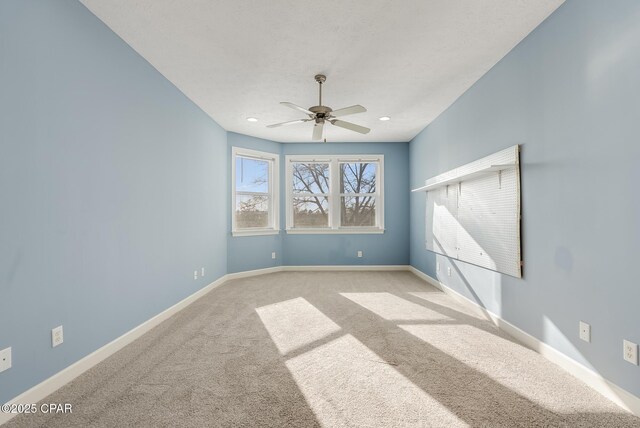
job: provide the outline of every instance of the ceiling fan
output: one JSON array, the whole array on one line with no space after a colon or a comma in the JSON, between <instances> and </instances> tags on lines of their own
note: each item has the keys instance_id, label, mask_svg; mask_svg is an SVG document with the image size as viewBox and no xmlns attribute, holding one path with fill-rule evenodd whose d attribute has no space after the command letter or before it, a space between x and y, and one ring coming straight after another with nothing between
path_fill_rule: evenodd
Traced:
<instances>
[{"instance_id":1,"label":"ceiling fan","mask_svg":"<svg viewBox=\"0 0 640 428\"><path fill-rule=\"evenodd\" d=\"M269 128L273 128L305 122L314 121L314 127L312 135L312 140L323 140L324 122L328 122L336 126L363 134L369 133L370 129L359 125L337 119L339 117L358 113L367 112L366 108L360 105L355 105L333 111L330 107L322 105L322 86L326 79L325 75L319 74L314 77L319 86L319 102L317 106L313 106L306 109L290 102L281 102L281 104L308 115L308 118L294 120L266 126Z\"/></svg>"}]
</instances>

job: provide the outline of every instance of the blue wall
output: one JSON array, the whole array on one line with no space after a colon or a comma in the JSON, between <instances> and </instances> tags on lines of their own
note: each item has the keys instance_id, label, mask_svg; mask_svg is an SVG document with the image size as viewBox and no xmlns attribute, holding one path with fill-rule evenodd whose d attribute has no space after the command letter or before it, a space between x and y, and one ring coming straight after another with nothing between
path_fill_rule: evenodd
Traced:
<instances>
[{"instance_id":1,"label":"blue wall","mask_svg":"<svg viewBox=\"0 0 640 428\"><path fill-rule=\"evenodd\" d=\"M408 163L409 152L407 143L319 143L282 144L282 155L343 154L384 154L384 176L385 230L384 234L322 235L283 234L284 265L405 265L409 263L409 214L407 208L409 204L409 180ZM363 258L357 258L357 250L363 250ZM281 205L283 214L286 206L283 200ZM284 155L282 169L284 178ZM282 228L286 220L282 217ZM282 194L284 195L284 181Z\"/></svg>"},{"instance_id":2,"label":"blue wall","mask_svg":"<svg viewBox=\"0 0 640 428\"><path fill-rule=\"evenodd\" d=\"M281 154L280 207L281 233L277 235L246 237L230 237L228 243L228 272L235 272L281 265L404 265L409 264L409 214L407 209L409 202L408 143L319 143L282 144L230 132L228 138L230 159L232 146L241 147ZM286 223L285 210L285 156L295 154L382 154L385 158L385 233L366 235L300 235L286 234L284 231ZM276 251L278 255L277 261L271 259L271 251ZM357 250L363 250L363 258L357 258ZM229 220L229 235L231 227Z\"/></svg>"},{"instance_id":3,"label":"blue wall","mask_svg":"<svg viewBox=\"0 0 640 428\"><path fill-rule=\"evenodd\" d=\"M0 349L13 346L13 368L0 374L0 403L9 400L226 273L280 265L411 264L471 298L559 350L594 369L636 395L640 395L640 369L621 360L622 338L640 342L640 291L632 267L640 248L640 195L635 187L640 180L638 132L640 88L640 2L619 0L613 5L593 0L569 0L412 142L383 144L280 144L224 131L78 2L5 0L0 3L0 324ZM385 233L381 235L286 235L230 238L230 146L245 147L284 155L289 154L380 153L385 155ZM408 188L422 185L427 178L517 143L522 144L523 233L525 276L522 281L424 251L424 193L409 197ZM61 324L65 327L65 344L52 350L49 330ZM579 319L593 324L592 344L577 340ZM439 276L435 269L436 258L455 268L453 277ZM206 277L193 281L193 270L205 267ZM281 198L281 228L286 223ZM362 259L355 258L357 249L365 251Z\"/></svg>"},{"instance_id":4,"label":"blue wall","mask_svg":"<svg viewBox=\"0 0 640 428\"><path fill-rule=\"evenodd\" d=\"M640 148L638 126L640 122L640 2L633 0L606 2L596 0L569 0L410 143L411 186L419 187L425 179L517 143L521 144L524 276L522 281L439 256L445 273L447 264L454 265L453 277L440 276L440 280L572 358L592 368L634 394L640 396L640 369L622 359L622 338L640 343L640 291L635 266L640 249L640 194ZM436 278L435 255L424 249L425 194L411 196L411 265ZM578 323L581 319L592 325L592 344L578 339Z\"/></svg>"},{"instance_id":5,"label":"blue wall","mask_svg":"<svg viewBox=\"0 0 640 428\"><path fill-rule=\"evenodd\" d=\"M226 132L214 122L77 1L0 1L0 301L0 348L13 347L13 368L0 374L0 404L7 401L184 298L226 273L227 208L222 208L227 197L227 154ZM65 344L51 349L50 329L63 324ZM206 277L193 281L193 270L205 267Z\"/></svg>"}]
</instances>

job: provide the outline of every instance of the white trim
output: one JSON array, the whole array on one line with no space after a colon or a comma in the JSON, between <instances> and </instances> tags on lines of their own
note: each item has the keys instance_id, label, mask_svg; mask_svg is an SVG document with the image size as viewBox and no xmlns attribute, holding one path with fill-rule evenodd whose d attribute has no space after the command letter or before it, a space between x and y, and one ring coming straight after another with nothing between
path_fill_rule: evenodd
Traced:
<instances>
[{"instance_id":1,"label":"white trim","mask_svg":"<svg viewBox=\"0 0 640 428\"><path fill-rule=\"evenodd\" d=\"M236 191L236 195L245 196L271 196L270 193L266 192L261 192L241 191Z\"/></svg>"},{"instance_id":2,"label":"white trim","mask_svg":"<svg viewBox=\"0 0 640 428\"><path fill-rule=\"evenodd\" d=\"M408 265L323 265L308 265L306 266L281 266L283 271L287 272L296 271L408 271Z\"/></svg>"},{"instance_id":3,"label":"white trim","mask_svg":"<svg viewBox=\"0 0 640 428\"><path fill-rule=\"evenodd\" d=\"M232 236L256 236L274 234L278 234L280 230L280 223L279 210L280 206L279 197L279 181L280 173L279 162L280 154L264 152L233 146L231 157L231 208ZM269 227L254 230L250 229L238 229L236 225L235 210L237 193L258 194L257 192L236 192L236 169L235 165L237 156L262 160L269 162L269 191L268 195L270 200L269 215ZM265 233L268 231L272 233Z\"/></svg>"},{"instance_id":4,"label":"white trim","mask_svg":"<svg viewBox=\"0 0 640 428\"><path fill-rule=\"evenodd\" d=\"M286 234L383 234L385 231L385 229L373 228L342 228L338 229L320 228L312 229L314 228L296 228L286 229Z\"/></svg>"},{"instance_id":5,"label":"white trim","mask_svg":"<svg viewBox=\"0 0 640 428\"><path fill-rule=\"evenodd\" d=\"M285 155L285 229L287 233L296 234L382 234L385 230L384 215L384 155L356 155ZM372 227L354 228L341 227L340 208L340 197L345 196L358 196L354 194L348 194L340 193L339 185L340 163L346 162L369 162L377 164L376 177L376 192L369 195L376 197L376 225ZM325 163L329 165L329 193L315 194L300 193L294 195L299 197L310 196L321 196L327 198L329 211L328 227L318 228L293 228L293 200L294 196L293 189L293 163L302 163L306 162Z\"/></svg>"},{"instance_id":6,"label":"white trim","mask_svg":"<svg viewBox=\"0 0 640 428\"><path fill-rule=\"evenodd\" d=\"M404 265L305 265L297 266L289 265L287 266L278 266L267 268L231 273L226 275L226 280L232 280L249 277L280 272L311 271L407 271L410 266Z\"/></svg>"},{"instance_id":7,"label":"white trim","mask_svg":"<svg viewBox=\"0 0 640 428\"><path fill-rule=\"evenodd\" d=\"M7 404L27 404L39 402L57 390L143 335L164 321L227 281L227 275L225 275L141 324L74 363L7 402ZM0 426L18 414L15 413L0 413Z\"/></svg>"},{"instance_id":8,"label":"white trim","mask_svg":"<svg viewBox=\"0 0 640 428\"><path fill-rule=\"evenodd\" d=\"M505 332L558 365L624 409L640 417L640 398L630 393L593 371L511 324L428 275L411 266L404 265L330 265L328 266L279 266L227 274L107 344L11 400L7 404L37 403L88 370L135 340L162 322L221 285L231 280L279 272L308 271L408 271L461 302L480 309L497 326ZM0 426L18 414L0 413Z\"/></svg>"},{"instance_id":9,"label":"white trim","mask_svg":"<svg viewBox=\"0 0 640 428\"><path fill-rule=\"evenodd\" d=\"M574 360L547 344L517 327L437 280L412 266L408 266L408 270L412 272L417 276L435 287L441 290L458 301L481 310L496 326L529 348L537 352L550 361L556 364L622 408L640 417L640 398L618 386L591 369Z\"/></svg>"},{"instance_id":10,"label":"white trim","mask_svg":"<svg viewBox=\"0 0 640 428\"><path fill-rule=\"evenodd\" d=\"M407 269L424 281L446 293L444 284L441 283L425 273L410 265L407 268ZM447 287L446 289L451 290L449 291L455 292ZM485 308L481 308L481 310L483 309Z\"/></svg>"},{"instance_id":11,"label":"white trim","mask_svg":"<svg viewBox=\"0 0 640 428\"><path fill-rule=\"evenodd\" d=\"M245 236L251 236L274 235L278 235L281 231L278 229L259 229L257 228L253 230L242 230L232 231L232 236L236 237Z\"/></svg>"},{"instance_id":12,"label":"white trim","mask_svg":"<svg viewBox=\"0 0 640 428\"><path fill-rule=\"evenodd\" d=\"M239 154L240 156L245 157L263 160L270 161L279 156L278 154L267 152L259 151L241 147L232 146L232 154L234 155Z\"/></svg>"},{"instance_id":13,"label":"white trim","mask_svg":"<svg viewBox=\"0 0 640 428\"><path fill-rule=\"evenodd\" d=\"M283 271L282 270L282 266L275 266L273 267L253 270L237 272L235 273L230 273L226 275L226 280L232 280L250 277L279 272Z\"/></svg>"},{"instance_id":14,"label":"white trim","mask_svg":"<svg viewBox=\"0 0 640 428\"><path fill-rule=\"evenodd\" d=\"M411 192L431 191L441 187L447 186L453 184L457 184L461 182L483 176L491 173L492 172L497 172L514 169L518 166L518 163L511 164L491 165L481 169L448 179L441 181L437 181L440 176L427 180L428 181L434 180L435 182L432 184L427 185L411 190Z\"/></svg>"}]
</instances>

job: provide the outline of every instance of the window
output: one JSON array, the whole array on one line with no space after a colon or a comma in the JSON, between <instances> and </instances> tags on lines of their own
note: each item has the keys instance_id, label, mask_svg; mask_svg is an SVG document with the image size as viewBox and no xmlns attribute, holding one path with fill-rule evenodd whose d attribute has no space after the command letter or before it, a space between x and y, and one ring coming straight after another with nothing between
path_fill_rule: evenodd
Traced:
<instances>
[{"instance_id":1,"label":"window","mask_svg":"<svg viewBox=\"0 0 640 428\"><path fill-rule=\"evenodd\" d=\"M384 233L383 211L383 156L287 156L287 233Z\"/></svg>"},{"instance_id":2,"label":"window","mask_svg":"<svg viewBox=\"0 0 640 428\"><path fill-rule=\"evenodd\" d=\"M376 170L377 164L369 162L340 162L340 191L341 199L340 203L341 215L341 225L348 227L356 227L361 226L376 227L376 183L377 179Z\"/></svg>"},{"instance_id":3,"label":"window","mask_svg":"<svg viewBox=\"0 0 640 428\"><path fill-rule=\"evenodd\" d=\"M329 198L330 193L329 182L330 164L325 162L319 163L312 162L308 163L300 163L292 163L292 204L293 212L292 223L294 227L303 228L325 228L329 227Z\"/></svg>"},{"instance_id":4,"label":"window","mask_svg":"<svg viewBox=\"0 0 640 428\"><path fill-rule=\"evenodd\" d=\"M279 230L278 205L278 155L233 147L232 152L232 205L233 209L232 218L232 235L237 236L277 234Z\"/></svg>"}]
</instances>

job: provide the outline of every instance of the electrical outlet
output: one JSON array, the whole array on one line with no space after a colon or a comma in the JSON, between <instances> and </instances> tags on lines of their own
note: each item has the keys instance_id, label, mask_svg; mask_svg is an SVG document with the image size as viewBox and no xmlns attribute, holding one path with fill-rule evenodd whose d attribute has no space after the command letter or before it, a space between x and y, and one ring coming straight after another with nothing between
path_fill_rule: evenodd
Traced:
<instances>
[{"instance_id":1,"label":"electrical outlet","mask_svg":"<svg viewBox=\"0 0 640 428\"><path fill-rule=\"evenodd\" d=\"M272 252L271 254L271 258L274 259L276 259L276 252Z\"/></svg>"},{"instance_id":2,"label":"electrical outlet","mask_svg":"<svg viewBox=\"0 0 640 428\"><path fill-rule=\"evenodd\" d=\"M436 271L439 272L440 272L440 262L438 261L436 261Z\"/></svg>"},{"instance_id":3,"label":"electrical outlet","mask_svg":"<svg viewBox=\"0 0 640 428\"><path fill-rule=\"evenodd\" d=\"M203 266L201 269L201 276L202 278L205 274L205 269Z\"/></svg>"},{"instance_id":4,"label":"electrical outlet","mask_svg":"<svg viewBox=\"0 0 640 428\"><path fill-rule=\"evenodd\" d=\"M363 253L360 249L358 252L357 250L357 256L358 258L362 258L363 257Z\"/></svg>"},{"instance_id":5,"label":"electrical outlet","mask_svg":"<svg viewBox=\"0 0 640 428\"><path fill-rule=\"evenodd\" d=\"M196 269L194 272L194 280L197 280L198 278L198 272Z\"/></svg>"},{"instance_id":6,"label":"electrical outlet","mask_svg":"<svg viewBox=\"0 0 640 428\"><path fill-rule=\"evenodd\" d=\"M64 339L63 336L63 326L59 326L51 330L51 333L52 347L56 347L62 344Z\"/></svg>"},{"instance_id":7,"label":"electrical outlet","mask_svg":"<svg viewBox=\"0 0 640 428\"><path fill-rule=\"evenodd\" d=\"M447 267L447 274L450 278L452 271L451 267Z\"/></svg>"},{"instance_id":8,"label":"electrical outlet","mask_svg":"<svg viewBox=\"0 0 640 428\"><path fill-rule=\"evenodd\" d=\"M625 340L623 340L623 344L624 360L632 364L637 365L639 364L638 357L638 344Z\"/></svg>"},{"instance_id":9,"label":"electrical outlet","mask_svg":"<svg viewBox=\"0 0 640 428\"><path fill-rule=\"evenodd\" d=\"M591 342L591 329L590 325L585 322L581 321L579 323L579 335L580 339L586 342Z\"/></svg>"},{"instance_id":10,"label":"electrical outlet","mask_svg":"<svg viewBox=\"0 0 640 428\"><path fill-rule=\"evenodd\" d=\"M0 351L0 372L2 372L12 367L12 356L11 347L6 348Z\"/></svg>"}]
</instances>

